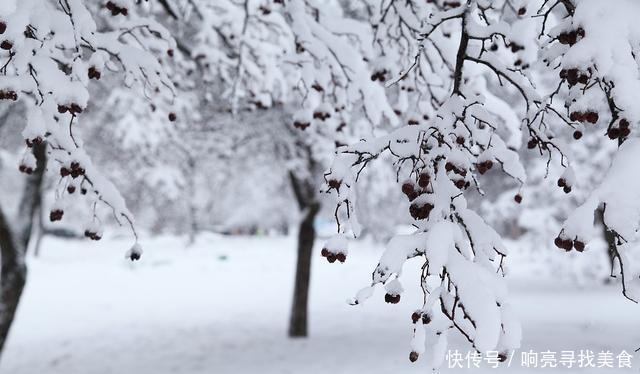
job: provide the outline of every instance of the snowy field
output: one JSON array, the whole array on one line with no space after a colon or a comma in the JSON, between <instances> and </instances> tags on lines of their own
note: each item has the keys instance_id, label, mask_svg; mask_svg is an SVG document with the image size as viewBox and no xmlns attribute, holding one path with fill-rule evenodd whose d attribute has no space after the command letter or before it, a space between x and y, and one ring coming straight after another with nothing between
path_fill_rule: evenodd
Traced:
<instances>
[{"instance_id":1,"label":"snowy field","mask_svg":"<svg viewBox=\"0 0 640 374\"><path fill-rule=\"evenodd\" d=\"M29 259L29 281L0 368L0 373L21 374L43 374L288 373L427 373L425 360L411 364L408 359L411 325L408 318L421 297L416 290L408 289L399 305L385 304L380 291L364 306L352 307L344 302L366 283L381 248L363 242L354 244L346 263L329 265L317 253L314 257L310 312L310 339L292 341L286 337L294 264L294 238L236 238L202 235L194 246L185 249L183 238L164 237L144 240L146 252L142 262L131 264L121 256L130 243L116 238L97 243L45 239L42 256ZM618 285L581 287L563 277L535 272L531 259L516 255L511 258L512 275L509 279L513 304L523 324L523 349L536 351L589 350L632 351L640 345L640 308L622 298ZM568 372L559 368L521 368L519 351L509 369L502 372ZM579 373L640 372L640 359L633 359L633 369L570 369ZM452 345L466 352L468 346L457 334ZM495 369L448 370L445 363L444 372L491 372Z\"/></svg>"}]
</instances>

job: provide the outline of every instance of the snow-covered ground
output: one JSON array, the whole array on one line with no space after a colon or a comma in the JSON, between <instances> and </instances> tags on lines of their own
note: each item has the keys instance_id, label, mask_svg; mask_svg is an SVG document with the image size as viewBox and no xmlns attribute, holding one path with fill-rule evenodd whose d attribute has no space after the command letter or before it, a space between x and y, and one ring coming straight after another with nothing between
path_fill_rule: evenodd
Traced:
<instances>
[{"instance_id":1,"label":"snow-covered ground","mask_svg":"<svg viewBox=\"0 0 640 374\"><path fill-rule=\"evenodd\" d=\"M0 366L0 373L23 374L47 374L282 373L425 373L427 367L423 359L412 365L408 359L411 325L408 317L419 304L420 295L405 282L408 289L399 305L384 304L381 291L363 306L351 307L344 302L367 282L381 248L364 242L353 245L346 264L327 264L318 253L314 257L310 312L310 339L291 340L286 337L295 257L293 238L237 238L202 235L194 246L186 248L183 238L162 237L146 240L143 261L133 264L123 259L123 254L130 243L118 238L95 243L45 239L42 256L29 259L30 273L23 300ZM523 324L523 349L537 352L588 349L593 351L632 352L640 345L640 308L622 298L618 285L578 287L559 274L547 275L533 271L528 257L518 256L516 252L511 261L510 283L513 304ZM566 372L559 368L521 368L519 351L508 372ZM620 369L571 369L583 373L626 372ZM458 335L452 340L453 348L468 351L468 345ZM632 372L640 372L640 359L634 359ZM464 369L471 372L490 372L494 369ZM419 273L405 270L406 276Z\"/></svg>"}]
</instances>

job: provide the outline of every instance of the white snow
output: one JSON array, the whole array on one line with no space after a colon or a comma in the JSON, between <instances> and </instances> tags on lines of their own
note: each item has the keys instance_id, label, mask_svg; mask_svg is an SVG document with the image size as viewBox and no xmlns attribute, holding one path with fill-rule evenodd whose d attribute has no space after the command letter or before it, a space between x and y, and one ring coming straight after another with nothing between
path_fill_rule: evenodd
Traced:
<instances>
[{"instance_id":1,"label":"white snow","mask_svg":"<svg viewBox=\"0 0 640 374\"><path fill-rule=\"evenodd\" d=\"M383 292L376 292L364 306L349 306L343 301L355 293L379 258L382 248L367 242L352 242L351 260L339 266L327 264L320 255L321 239L314 252L310 306L310 338L291 340L286 337L295 261L295 238L253 238L204 235L199 237L194 246L185 248L185 238L165 237L140 239L146 250L141 261L133 263L123 260L120 253L131 244L127 238L106 238L99 242L44 239L41 257L29 259L30 272L24 296L0 366L0 372L15 374L45 373L49 374L282 373L427 373L430 357L442 357L448 347L466 353L470 347L458 333L436 335L429 327L425 331L425 339L435 344L413 364L408 361L414 326L409 317L422 303L422 293L415 288L417 280L406 281L402 300L398 305L384 304ZM581 288L561 278L562 274L543 275L535 270L536 260L512 247L510 263L518 278L508 277L512 309L501 312L516 315L523 325L522 349L516 352L511 369L472 369L473 373L490 373L496 370L509 373L534 372L519 366L521 351L604 350L631 352L640 345L638 307L621 297L618 285ZM408 261L405 277L415 277L419 272L420 261ZM601 369L575 370L580 373L625 373L624 369ZM465 369L448 370L446 359L441 372L469 372ZM564 372L559 368L538 369L546 373ZM625 372L637 372L640 362L634 358L634 369Z\"/></svg>"}]
</instances>

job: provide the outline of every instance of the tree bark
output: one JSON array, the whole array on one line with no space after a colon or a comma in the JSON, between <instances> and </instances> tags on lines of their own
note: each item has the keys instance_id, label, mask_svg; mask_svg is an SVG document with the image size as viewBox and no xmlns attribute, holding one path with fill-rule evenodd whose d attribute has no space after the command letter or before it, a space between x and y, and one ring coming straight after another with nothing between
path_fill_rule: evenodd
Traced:
<instances>
[{"instance_id":1,"label":"tree bark","mask_svg":"<svg viewBox=\"0 0 640 374\"><path fill-rule=\"evenodd\" d=\"M316 235L314 225L315 218L320 210L321 205L315 198L313 186L313 181L308 179L304 180L300 180L291 172L290 177L292 187L302 213L302 217L299 227L297 245L297 262L293 296L289 328L289 337L306 337L308 334L308 299L310 284L312 256L315 239Z\"/></svg>"},{"instance_id":2,"label":"tree bark","mask_svg":"<svg viewBox=\"0 0 640 374\"><path fill-rule=\"evenodd\" d=\"M43 181L46 159L45 144L34 146L33 151L37 161L36 170L26 179L23 193L18 210L18 216L15 221L16 225L12 226L0 208L0 355L3 350L26 282L27 270L25 262L25 254L30 240L34 216L41 202L41 190Z\"/></svg>"},{"instance_id":3,"label":"tree bark","mask_svg":"<svg viewBox=\"0 0 640 374\"><path fill-rule=\"evenodd\" d=\"M601 224L603 232L603 238L607 244L607 252L609 261L610 269L610 273L611 277L615 277L615 265L616 253L617 247L615 234L611 231L607 229L604 220L604 209L599 207L596 212L597 220Z\"/></svg>"}]
</instances>

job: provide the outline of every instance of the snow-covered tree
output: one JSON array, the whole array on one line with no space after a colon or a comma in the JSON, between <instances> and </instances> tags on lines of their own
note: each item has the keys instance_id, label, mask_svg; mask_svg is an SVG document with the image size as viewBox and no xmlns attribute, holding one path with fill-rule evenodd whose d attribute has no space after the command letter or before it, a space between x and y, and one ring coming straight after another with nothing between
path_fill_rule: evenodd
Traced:
<instances>
[{"instance_id":1,"label":"snow-covered tree","mask_svg":"<svg viewBox=\"0 0 640 374\"><path fill-rule=\"evenodd\" d=\"M48 168L59 174L55 203L47 216L52 221L62 220L68 207L82 207L86 230L92 238L99 239L102 230L95 210L98 205L107 205L118 223L129 226L136 240L126 256L134 260L140 257L142 251L138 242L133 218L117 188L93 163L83 145L81 117L83 112L91 106L100 106L105 104L92 101L89 92L89 84L109 74L119 75L124 86L136 88L148 98L159 97L162 102L169 102L173 95L173 85L160 63L175 46L166 29L152 19L144 16L145 9L135 2L128 0L115 0L104 3L89 3L79 0L47 1L32 0L20 1L10 0L0 3L0 57L3 61L0 71L0 99L23 104L27 115L22 133L26 146L19 168L28 178L17 216L11 219L0 213L0 243L2 266L0 277L0 349L4 343L26 279L25 251L30 238L32 218L38 207L46 154Z\"/></svg>"},{"instance_id":2,"label":"snow-covered tree","mask_svg":"<svg viewBox=\"0 0 640 374\"><path fill-rule=\"evenodd\" d=\"M630 1L616 1L616 6L600 1L493 1L473 0L461 2L384 2L371 7L377 29L389 22L401 24L390 34L398 40L417 40L418 48L402 48L384 57L393 60L396 54L413 61L386 83L391 86L419 80L424 64L448 67L451 72L424 79L438 88L423 94L435 113L419 113L405 125L339 149L338 154L326 177L328 186L335 190L341 214L337 214L339 233L358 235L360 230L353 207L356 195L354 185L367 164L385 152L396 158L399 185L411 203L408 213L415 219L415 233L392 239L374 272L371 285L358 292L352 303L358 304L370 297L376 285L385 284L387 302L398 303L403 288L399 281L404 261L417 257L424 262L420 286L425 294L424 303L412 317L415 324L422 320L425 327L416 326L410 359L417 360L427 339L431 366L442 360L449 329L457 330L479 351L500 350L502 360L519 345L520 328L511 311L501 277L507 252L498 234L466 203L467 190L472 187L481 192L481 175L496 165L520 186L513 197L516 203L523 202L522 186L526 181L526 173L513 147L518 147L520 128L528 137L527 145L551 161L557 159L564 170L557 184L570 194L578 172L572 168L571 153L557 133L571 129L577 141L591 127L607 123L606 135L622 144L601 184L567 220L555 242L562 249L583 251L594 230L594 213L601 207L605 228L616 240L612 250L621 270L624 295L635 299L630 283L639 278L626 270L628 250L634 246L638 222L638 200L633 189L636 145L630 134L637 120L636 109L630 101L638 81L634 27L630 16L638 5ZM346 242L335 239L325 245L329 256L342 254ZM544 77L555 70L553 82L544 84L534 68Z\"/></svg>"}]
</instances>

